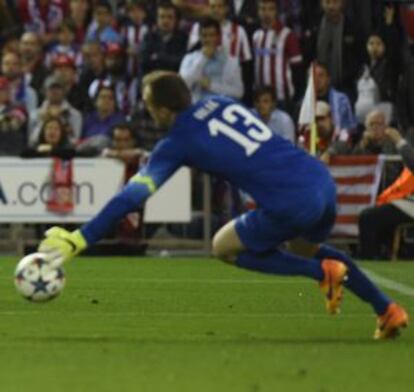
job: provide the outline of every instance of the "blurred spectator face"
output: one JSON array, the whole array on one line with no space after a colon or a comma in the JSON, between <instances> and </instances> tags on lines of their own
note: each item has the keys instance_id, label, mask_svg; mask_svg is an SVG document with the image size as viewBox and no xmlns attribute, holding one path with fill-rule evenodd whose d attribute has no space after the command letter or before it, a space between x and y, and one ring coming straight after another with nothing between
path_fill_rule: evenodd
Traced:
<instances>
[{"instance_id":1,"label":"blurred spectator face","mask_svg":"<svg viewBox=\"0 0 414 392\"><path fill-rule=\"evenodd\" d=\"M2 53L11 52L19 53L20 49L20 42L19 38L15 37L9 37L4 43L2 49Z\"/></svg>"},{"instance_id":2,"label":"blurred spectator face","mask_svg":"<svg viewBox=\"0 0 414 392\"><path fill-rule=\"evenodd\" d=\"M75 38L75 34L74 33L71 29L66 26L62 26L59 31L58 34L58 40L60 44L65 46L69 46L73 44Z\"/></svg>"},{"instance_id":3,"label":"blurred spectator face","mask_svg":"<svg viewBox=\"0 0 414 392\"><path fill-rule=\"evenodd\" d=\"M99 27L102 28L110 25L112 20L112 14L108 8L101 6L97 6L94 11L94 18Z\"/></svg>"},{"instance_id":4,"label":"blurred spectator face","mask_svg":"<svg viewBox=\"0 0 414 392\"><path fill-rule=\"evenodd\" d=\"M210 16L215 19L219 22L223 22L226 18L228 13L228 8L226 2L226 0L209 0L209 6Z\"/></svg>"},{"instance_id":5,"label":"blurred spectator face","mask_svg":"<svg viewBox=\"0 0 414 392\"><path fill-rule=\"evenodd\" d=\"M113 132L112 143L112 148L116 150L124 150L131 149L135 147L135 140L131 130L127 128L115 128Z\"/></svg>"},{"instance_id":6,"label":"blurred spectator face","mask_svg":"<svg viewBox=\"0 0 414 392\"><path fill-rule=\"evenodd\" d=\"M275 2L270 0L261 0L259 3L258 9L258 13L261 24L266 27L270 27L276 22L277 18L277 7Z\"/></svg>"},{"instance_id":7,"label":"blurred spectator face","mask_svg":"<svg viewBox=\"0 0 414 392\"><path fill-rule=\"evenodd\" d=\"M330 77L328 72L325 68L320 66L316 66L315 69L315 81L316 93L318 97L322 97L326 96L329 90L330 84Z\"/></svg>"},{"instance_id":8,"label":"blurred spectator face","mask_svg":"<svg viewBox=\"0 0 414 392\"><path fill-rule=\"evenodd\" d=\"M164 33L171 33L175 30L177 22L177 17L176 12L174 8L169 8L159 7L157 13L157 26L160 31Z\"/></svg>"},{"instance_id":9,"label":"blurred spectator face","mask_svg":"<svg viewBox=\"0 0 414 392\"><path fill-rule=\"evenodd\" d=\"M85 43L82 48L83 59L85 65L93 70L100 70L104 64L104 60L103 51L100 44L96 42L89 43Z\"/></svg>"},{"instance_id":10,"label":"blurred spectator face","mask_svg":"<svg viewBox=\"0 0 414 392\"><path fill-rule=\"evenodd\" d=\"M85 18L89 10L89 4L88 0L71 0L70 3L70 13L72 17L77 18Z\"/></svg>"},{"instance_id":11,"label":"blurred spectator face","mask_svg":"<svg viewBox=\"0 0 414 392\"><path fill-rule=\"evenodd\" d=\"M383 41L380 36L373 35L369 37L367 44L367 51L371 60L377 60L383 57L385 52L385 46Z\"/></svg>"},{"instance_id":12,"label":"blurred spectator face","mask_svg":"<svg viewBox=\"0 0 414 392\"><path fill-rule=\"evenodd\" d=\"M201 43L203 47L212 47L216 48L219 46L220 38L220 34L215 27L207 27L201 29L200 36Z\"/></svg>"},{"instance_id":13,"label":"blurred spectator face","mask_svg":"<svg viewBox=\"0 0 414 392\"><path fill-rule=\"evenodd\" d=\"M115 98L114 93L111 89L105 88L101 88L96 99L96 108L98 112L102 114L107 115L111 114L115 112Z\"/></svg>"},{"instance_id":14,"label":"blurred spectator face","mask_svg":"<svg viewBox=\"0 0 414 392\"><path fill-rule=\"evenodd\" d=\"M71 86L76 83L76 71L73 67L69 66L61 66L55 68L54 73L55 76L60 79L65 86Z\"/></svg>"},{"instance_id":15,"label":"blurred spectator face","mask_svg":"<svg viewBox=\"0 0 414 392\"><path fill-rule=\"evenodd\" d=\"M104 62L105 63L105 67L110 73L115 74L119 74L124 72L125 53L122 47L117 44L111 43L107 45Z\"/></svg>"},{"instance_id":16,"label":"blurred spectator face","mask_svg":"<svg viewBox=\"0 0 414 392\"><path fill-rule=\"evenodd\" d=\"M385 114L379 111L375 110L367 115L366 122L365 127L366 125L366 129L370 134L372 140L380 144L385 138L385 131L387 124Z\"/></svg>"},{"instance_id":17,"label":"blurred spectator face","mask_svg":"<svg viewBox=\"0 0 414 392\"><path fill-rule=\"evenodd\" d=\"M264 119L269 119L272 113L276 106L276 103L270 93L265 93L261 95L255 100L255 107L260 117Z\"/></svg>"},{"instance_id":18,"label":"blurred spectator face","mask_svg":"<svg viewBox=\"0 0 414 392\"><path fill-rule=\"evenodd\" d=\"M146 16L146 12L144 8L140 6L136 5L130 5L127 10L127 14L129 19L136 25L140 25L143 23Z\"/></svg>"},{"instance_id":19,"label":"blurred spectator face","mask_svg":"<svg viewBox=\"0 0 414 392\"><path fill-rule=\"evenodd\" d=\"M52 146L56 146L59 145L63 137L63 133L64 131L61 127L60 123L58 121L54 120L50 120L45 124L44 129L44 142Z\"/></svg>"},{"instance_id":20,"label":"blurred spectator face","mask_svg":"<svg viewBox=\"0 0 414 392\"><path fill-rule=\"evenodd\" d=\"M65 98L65 93L62 85L58 84L55 84L51 86L46 90L46 98L51 105L61 105Z\"/></svg>"},{"instance_id":21,"label":"blurred spectator face","mask_svg":"<svg viewBox=\"0 0 414 392\"><path fill-rule=\"evenodd\" d=\"M27 32L22 35L20 40L19 47L19 51L23 59L30 60L37 59L42 53L42 45L39 36L35 33L31 32Z\"/></svg>"},{"instance_id":22,"label":"blurred spectator face","mask_svg":"<svg viewBox=\"0 0 414 392\"><path fill-rule=\"evenodd\" d=\"M331 113L330 112L322 116L317 116L316 119L318 137L322 139L330 139L332 135L334 130L334 126Z\"/></svg>"},{"instance_id":23,"label":"blurred spectator face","mask_svg":"<svg viewBox=\"0 0 414 392\"><path fill-rule=\"evenodd\" d=\"M21 62L20 58L17 54L12 52L8 52L3 55L2 60L1 69L2 73L6 78L10 80L14 80L20 77L22 73Z\"/></svg>"},{"instance_id":24,"label":"blurred spectator face","mask_svg":"<svg viewBox=\"0 0 414 392\"><path fill-rule=\"evenodd\" d=\"M344 0L321 0L321 6L324 12L328 18L332 20L336 20L342 15L344 6Z\"/></svg>"}]
</instances>

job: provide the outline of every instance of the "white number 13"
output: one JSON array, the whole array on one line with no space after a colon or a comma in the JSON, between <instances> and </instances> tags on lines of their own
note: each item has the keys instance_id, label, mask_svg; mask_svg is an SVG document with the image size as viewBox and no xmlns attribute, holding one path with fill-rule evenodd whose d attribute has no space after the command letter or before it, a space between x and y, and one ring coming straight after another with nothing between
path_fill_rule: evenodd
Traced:
<instances>
[{"instance_id":1,"label":"white number 13","mask_svg":"<svg viewBox=\"0 0 414 392\"><path fill-rule=\"evenodd\" d=\"M223 112L223 117L224 121L217 119L210 120L208 124L211 136L217 137L220 133L227 137L244 148L247 156L250 156L255 153L262 143L268 141L272 136L272 131L262 122L254 116L251 112L239 105L234 104L227 107ZM251 126L247 132L248 137L232 127L239 119L242 119L245 126Z\"/></svg>"}]
</instances>

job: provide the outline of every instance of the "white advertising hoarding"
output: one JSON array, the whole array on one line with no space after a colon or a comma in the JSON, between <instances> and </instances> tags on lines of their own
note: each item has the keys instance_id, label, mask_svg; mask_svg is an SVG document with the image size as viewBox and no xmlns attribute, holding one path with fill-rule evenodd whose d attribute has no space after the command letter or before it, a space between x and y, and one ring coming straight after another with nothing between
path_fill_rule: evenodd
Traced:
<instances>
[{"instance_id":1,"label":"white advertising hoarding","mask_svg":"<svg viewBox=\"0 0 414 392\"><path fill-rule=\"evenodd\" d=\"M50 173L53 161L49 159L34 159L0 158L0 223L35 223L48 222L52 223L85 222L94 216L122 187L124 178L124 165L116 160L98 158L94 159L75 159L73 163L74 201L75 205L73 211L67 214L59 214L48 211L46 207L50 189ZM191 218L191 189L190 172L188 168L182 168L154 195L147 202L145 213L145 222L189 222Z\"/></svg>"}]
</instances>

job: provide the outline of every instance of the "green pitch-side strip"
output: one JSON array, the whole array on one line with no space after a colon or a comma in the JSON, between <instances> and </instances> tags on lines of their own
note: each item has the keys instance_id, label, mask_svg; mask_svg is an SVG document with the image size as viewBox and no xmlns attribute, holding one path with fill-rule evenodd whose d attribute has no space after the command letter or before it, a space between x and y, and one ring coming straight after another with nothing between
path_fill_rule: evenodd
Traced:
<instances>
[{"instance_id":1,"label":"green pitch-side strip","mask_svg":"<svg viewBox=\"0 0 414 392\"><path fill-rule=\"evenodd\" d=\"M151 177L147 176L142 176L138 174L138 175L133 176L129 181L130 183L134 183L143 184L147 186L150 192L150 193L154 193L156 191L157 187L155 183Z\"/></svg>"}]
</instances>

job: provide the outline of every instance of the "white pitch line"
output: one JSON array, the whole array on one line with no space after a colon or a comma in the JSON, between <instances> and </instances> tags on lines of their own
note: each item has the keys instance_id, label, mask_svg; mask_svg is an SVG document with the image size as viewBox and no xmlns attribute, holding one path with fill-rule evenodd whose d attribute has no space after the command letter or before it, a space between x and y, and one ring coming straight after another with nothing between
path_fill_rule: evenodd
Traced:
<instances>
[{"instance_id":1,"label":"white pitch line","mask_svg":"<svg viewBox=\"0 0 414 392\"><path fill-rule=\"evenodd\" d=\"M414 297L414 288L411 287L407 285L379 275L378 274L366 269L362 269L368 276L371 279L376 283L382 287L396 291L407 296Z\"/></svg>"}]
</instances>

